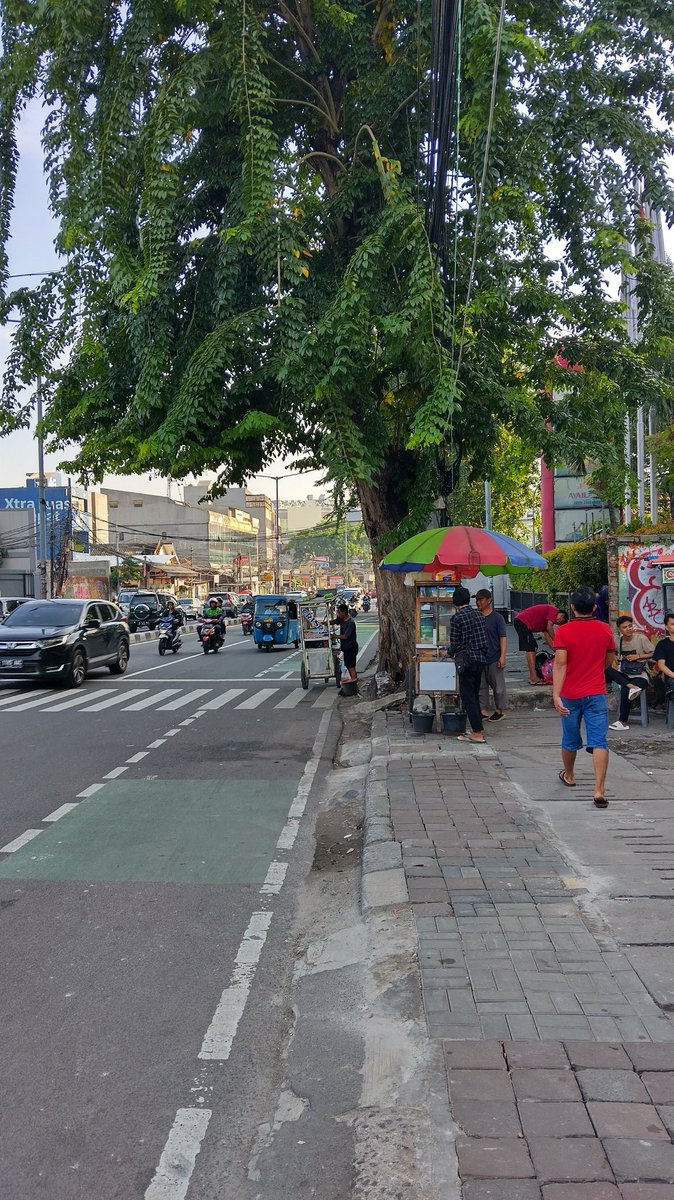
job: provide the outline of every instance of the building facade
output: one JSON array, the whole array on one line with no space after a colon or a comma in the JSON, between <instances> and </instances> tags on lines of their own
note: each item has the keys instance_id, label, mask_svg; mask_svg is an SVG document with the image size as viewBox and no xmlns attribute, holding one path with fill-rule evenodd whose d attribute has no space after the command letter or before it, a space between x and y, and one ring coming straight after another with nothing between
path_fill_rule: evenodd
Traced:
<instances>
[{"instance_id":1,"label":"building facade","mask_svg":"<svg viewBox=\"0 0 674 1200\"><path fill-rule=\"evenodd\" d=\"M274 506L270 498L263 494L254 494L241 487L230 487L223 495L208 502L208 509L225 514L235 510L247 513L253 521L257 523L257 563L260 575L273 571L275 558L275 517ZM210 487L208 480L200 480L194 485L184 485L183 492L185 502L192 505L198 505Z\"/></svg>"}]
</instances>

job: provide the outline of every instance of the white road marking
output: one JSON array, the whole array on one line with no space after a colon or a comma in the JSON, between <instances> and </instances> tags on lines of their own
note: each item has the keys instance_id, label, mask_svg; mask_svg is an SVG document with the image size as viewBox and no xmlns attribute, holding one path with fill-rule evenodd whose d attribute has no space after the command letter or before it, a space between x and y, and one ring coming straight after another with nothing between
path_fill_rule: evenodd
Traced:
<instances>
[{"instance_id":1,"label":"white road marking","mask_svg":"<svg viewBox=\"0 0 674 1200\"><path fill-rule=\"evenodd\" d=\"M325 687L323 691L317 697L312 706L314 708L327 708L332 705L337 695L337 689Z\"/></svg>"},{"instance_id":2,"label":"white road marking","mask_svg":"<svg viewBox=\"0 0 674 1200\"><path fill-rule=\"evenodd\" d=\"M165 742L165 738L160 738L153 741L152 743L148 744L148 750L156 749L162 746Z\"/></svg>"},{"instance_id":3,"label":"white road marking","mask_svg":"<svg viewBox=\"0 0 674 1200\"><path fill-rule=\"evenodd\" d=\"M117 778L124 773L128 769L127 766L122 766L115 768L106 774L102 778L105 780L112 780Z\"/></svg>"},{"instance_id":4,"label":"white road marking","mask_svg":"<svg viewBox=\"0 0 674 1200\"><path fill-rule=\"evenodd\" d=\"M182 1200L186 1197L195 1163L210 1121L211 1109L190 1107L178 1109L156 1171L154 1177L144 1195L145 1200Z\"/></svg>"},{"instance_id":5,"label":"white road marking","mask_svg":"<svg viewBox=\"0 0 674 1200\"><path fill-rule=\"evenodd\" d=\"M176 735L180 732L180 728L173 728L166 731L163 738L171 737Z\"/></svg>"},{"instance_id":6,"label":"white road marking","mask_svg":"<svg viewBox=\"0 0 674 1200\"><path fill-rule=\"evenodd\" d=\"M202 688L187 693L170 702L159 706L159 711L172 711L181 708L202 696L207 694L213 689L209 688Z\"/></svg>"},{"instance_id":7,"label":"white road marking","mask_svg":"<svg viewBox=\"0 0 674 1200\"><path fill-rule=\"evenodd\" d=\"M78 798L87 798L102 789L105 785L99 782L89 786L78 794Z\"/></svg>"},{"instance_id":8,"label":"white road marking","mask_svg":"<svg viewBox=\"0 0 674 1200\"><path fill-rule=\"evenodd\" d=\"M322 751L324 747L332 712L326 711L322 716L311 757L307 762L294 799L289 809L287 822L282 830L277 843L277 850L292 850L299 828L299 823L304 812L313 781L317 771Z\"/></svg>"},{"instance_id":9,"label":"white road marking","mask_svg":"<svg viewBox=\"0 0 674 1200\"><path fill-rule=\"evenodd\" d=\"M275 709L289 709L293 708L305 698L307 697L307 691L301 688L297 688L292 691L282 700L275 704Z\"/></svg>"},{"instance_id":10,"label":"white road marking","mask_svg":"<svg viewBox=\"0 0 674 1200\"><path fill-rule=\"evenodd\" d=\"M83 712L97 712L119 704L123 704L128 699L135 695L140 695L147 690L143 687L130 692L125 695L118 693L111 698L89 706L81 710Z\"/></svg>"},{"instance_id":11,"label":"white road marking","mask_svg":"<svg viewBox=\"0 0 674 1200\"><path fill-rule=\"evenodd\" d=\"M288 862L272 862L269 868L263 884L260 889L260 894L279 894L284 882L288 866Z\"/></svg>"},{"instance_id":12,"label":"white road marking","mask_svg":"<svg viewBox=\"0 0 674 1200\"><path fill-rule=\"evenodd\" d=\"M176 694L180 690L176 688L168 688L134 703L125 707L124 711L140 711L151 706L168 697Z\"/></svg>"},{"instance_id":13,"label":"white road marking","mask_svg":"<svg viewBox=\"0 0 674 1200\"><path fill-rule=\"evenodd\" d=\"M18 704L10 708L9 707L4 711L18 712L41 705L45 703L45 698L43 694L38 698L33 698Z\"/></svg>"},{"instance_id":14,"label":"white road marking","mask_svg":"<svg viewBox=\"0 0 674 1200\"><path fill-rule=\"evenodd\" d=\"M62 805L47 816L43 818L43 822L54 822L60 819L68 813L79 806L77 803L69 802Z\"/></svg>"},{"instance_id":15,"label":"white road marking","mask_svg":"<svg viewBox=\"0 0 674 1200\"><path fill-rule=\"evenodd\" d=\"M0 705L8 705L28 697L36 697L40 695L45 695L52 689L41 689L33 691L27 691L21 688L21 690L9 693L0 698Z\"/></svg>"},{"instance_id":16,"label":"white road marking","mask_svg":"<svg viewBox=\"0 0 674 1200\"><path fill-rule=\"evenodd\" d=\"M83 692L75 696L57 703L46 703L46 707L41 711L55 712L59 711L80 705L86 705L88 701L92 699L92 693L87 694ZM114 691L114 688L107 687L98 689L94 693L96 697L107 695Z\"/></svg>"},{"instance_id":17,"label":"white road marking","mask_svg":"<svg viewBox=\"0 0 674 1200\"><path fill-rule=\"evenodd\" d=\"M11 853L16 852L38 835L42 831L38 829L29 829L9 843L0 849L0 853Z\"/></svg>"},{"instance_id":18,"label":"white road marking","mask_svg":"<svg viewBox=\"0 0 674 1200\"><path fill-rule=\"evenodd\" d=\"M277 692L278 688L263 688L236 706L236 710L249 710L257 708L260 705L269 697L273 695Z\"/></svg>"},{"instance_id":19,"label":"white road marking","mask_svg":"<svg viewBox=\"0 0 674 1200\"><path fill-rule=\"evenodd\" d=\"M141 761L148 755L148 751L141 751L143 752L138 752L126 760L127 764L132 764L137 763Z\"/></svg>"},{"instance_id":20,"label":"white road marking","mask_svg":"<svg viewBox=\"0 0 674 1200\"><path fill-rule=\"evenodd\" d=\"M199 1054L200 1059L223 1061L228 1060L240 1020L243 1014L255 973L266 939L273 913L257 912L252 915L236 956L234 969L229 986L225 988L204 1039Z\"/></svg>"},{"instance_id":21,"label":"white road marking","mask_svg":"<svg viewBox=\"0 0 674 1200\"><path fill-rule=\"evenodd\" d=\"M202 705L202 710L215 710L220 708L229 703L230 701L243 694L244 689L239 688L235 688L227 691Z\"/></svg>"}]
</instances>

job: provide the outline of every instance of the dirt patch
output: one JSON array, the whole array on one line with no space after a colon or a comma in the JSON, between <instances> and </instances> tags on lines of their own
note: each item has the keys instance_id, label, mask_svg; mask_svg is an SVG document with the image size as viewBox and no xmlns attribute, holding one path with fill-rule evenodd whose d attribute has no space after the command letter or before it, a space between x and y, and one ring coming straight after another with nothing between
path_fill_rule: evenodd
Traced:
<instances>
[{"instance_id":1,"label":"dirt patch","mask_svg":"<svg viewBox=\"0 0 674 1200\"><path fill-rule=\"evenodd\" d=\"M314 872L336 871L340 873L360 867L362 855L362 838L363 804L361 798L342 803L326 812L318 815L315 831L315 850L312 868Z\"/></svg>"}]
</instances>

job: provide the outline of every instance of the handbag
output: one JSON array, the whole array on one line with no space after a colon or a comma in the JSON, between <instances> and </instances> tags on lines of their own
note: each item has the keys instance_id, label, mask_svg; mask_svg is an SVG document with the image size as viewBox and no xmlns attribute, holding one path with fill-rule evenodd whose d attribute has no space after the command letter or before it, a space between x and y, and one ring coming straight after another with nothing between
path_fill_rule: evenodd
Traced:
<instances>
[{"instance_id":1,"label":"handbag","mask_svg":"<svg viewBox=\"0 0 674 1200\"><path fill-rule=\"evenodd\" d=\"M468 654L466 650L460 649L453 655L457 673L460 676L470 669L478 665Z\"/></svg>"},{"instance_id":2,"label":"handbag","mask_svg":"<svg viewBox=\"0 0 674 1200\"><path fill-rule=\"evenodd\" d=\"M620 669L626 676L640 676L648 674L646 662L639 660L634 662L623 657L623 638L621 635L619 645L619 653Z\"/></svg>"}]
</instances>

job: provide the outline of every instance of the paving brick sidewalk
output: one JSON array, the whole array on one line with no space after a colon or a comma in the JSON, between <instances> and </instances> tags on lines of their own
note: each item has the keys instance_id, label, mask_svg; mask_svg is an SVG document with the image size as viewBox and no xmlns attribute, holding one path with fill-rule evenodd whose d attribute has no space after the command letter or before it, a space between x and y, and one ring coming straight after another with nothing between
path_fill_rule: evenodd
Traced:
<instances>
[{"instance_id":1,"label":"paving brick sidewalk","mask_svg":"<svg viewBox=\"0 0 674 1200\"><path fill-rule=\"evenodd\" d=\"M430 1038L443 1040L464 1200L674 1200L674 1028L608 933L590 928L573 896L584 893L569 866L526 810L493 750L476 752L443 739L428 739L425 750L410 743L397 713L386 717L388 754L377 758L380 782L387 785L394 839L400 844L410 900L416 920L424 1004Z\"/></svg>"}]
</instances>

